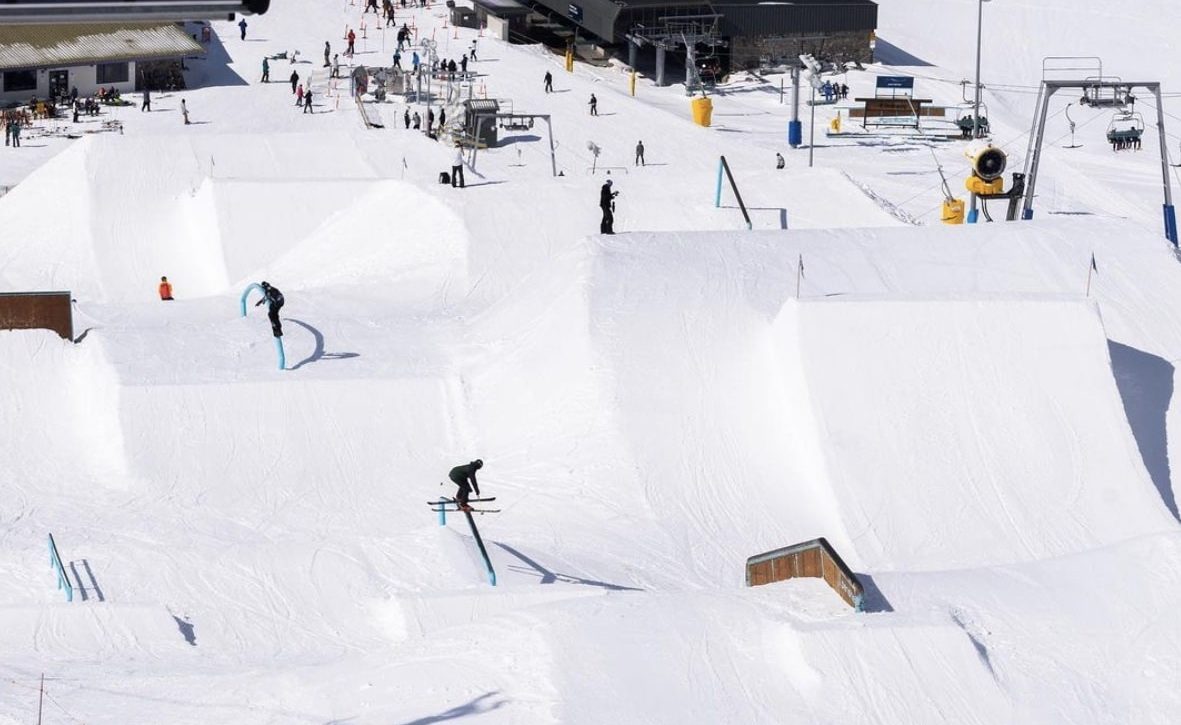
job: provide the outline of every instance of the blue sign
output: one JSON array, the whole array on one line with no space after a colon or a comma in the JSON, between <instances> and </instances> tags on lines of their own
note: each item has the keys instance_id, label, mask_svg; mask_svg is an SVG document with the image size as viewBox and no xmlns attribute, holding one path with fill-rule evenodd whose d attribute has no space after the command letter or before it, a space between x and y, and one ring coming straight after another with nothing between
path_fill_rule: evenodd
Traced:
<instances>
[{"instance_id":1,"label":"blue sign","mask_svg":"<svg viewBox=\"0 0 1181 725\"><path fill-rule=\"evenodd\" d=\"M879 76L876 81L876 87L879 89L909 89L913 90L914 82L914 77L894 76Z\"/></svg>"},{"instance_id":2,"label":"blue sign","mask_svg":"<svg viewBox=\"0 0 1181 725\"><path fill-rule=\"evenodd\" d=\"M583 18L583 10L581 6L576 4L570 3L568 6L568 14L570 18L576 22L581 23Z\"/></svg>"}]
</instances>

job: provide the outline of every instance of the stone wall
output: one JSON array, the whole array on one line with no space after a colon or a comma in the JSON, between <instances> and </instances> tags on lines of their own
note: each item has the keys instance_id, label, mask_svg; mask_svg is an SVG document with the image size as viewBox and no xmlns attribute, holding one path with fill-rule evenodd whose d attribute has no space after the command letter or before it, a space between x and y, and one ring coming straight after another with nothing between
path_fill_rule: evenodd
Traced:
<instances>
[{"instance_id":1,"label":"stone wall","mask_svg":"<svg viewBox=\"0 0 1181 725\"><path fill-rule=\"evenodd\" d=\"M769 59L772 65L784 62L798 65L798 56L805 53L813 55L819 61L830 61L838 63L855 61L867 64L874 62L870 43L871 33L867 30L833 33L822 36L813 34L766 36L731 37L731 71L760 66L760 59Z\"/></svg>"}]
</instances>

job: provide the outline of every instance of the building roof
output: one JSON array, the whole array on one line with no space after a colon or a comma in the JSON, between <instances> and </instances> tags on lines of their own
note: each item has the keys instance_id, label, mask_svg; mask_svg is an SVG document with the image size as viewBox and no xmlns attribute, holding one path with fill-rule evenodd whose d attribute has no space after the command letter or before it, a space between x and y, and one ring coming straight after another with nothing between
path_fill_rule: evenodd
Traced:
<instances>
[{"instance_id":1,"label":"building roof","mask_svg":"<svg viewBox=\"0 0 1181 725\"><path fill-rule=\"evenodd\" d=\"M205 53L205 48L177 25L170 23L131 23L133 24L47 25L0 25L0 71L7 70L87 65L109 62L171 58Z\"/></svg>"}]
</instances>

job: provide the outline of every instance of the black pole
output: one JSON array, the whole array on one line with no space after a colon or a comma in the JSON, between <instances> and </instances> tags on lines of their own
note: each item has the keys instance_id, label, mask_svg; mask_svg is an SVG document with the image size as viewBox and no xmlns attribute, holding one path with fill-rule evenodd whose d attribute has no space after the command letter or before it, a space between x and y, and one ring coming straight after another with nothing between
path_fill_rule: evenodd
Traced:
<instances>
[{"instance_id":1,"label":"black pole","mask_svg":"<svg viewBox=\"0 0 1181 725\"><path fill-rule=\"evenodd\" d=\"M496 584L496 575L483 542L470 511L464 511L466 517L480 552L485 562L490 582L494 587Z\"/></svg>"},{"instance_id":2,"label":"black pole","mask_svg":"<svg viewBox=\"0 0 1181 725\"><path fill-rule=\"evenodd\" d=\"M740 209L749 228L752 228L752 223L737 186L727 162L724 156L720 156L722 165L733 191L740 206Z\"/></svg>"}]
</instances>

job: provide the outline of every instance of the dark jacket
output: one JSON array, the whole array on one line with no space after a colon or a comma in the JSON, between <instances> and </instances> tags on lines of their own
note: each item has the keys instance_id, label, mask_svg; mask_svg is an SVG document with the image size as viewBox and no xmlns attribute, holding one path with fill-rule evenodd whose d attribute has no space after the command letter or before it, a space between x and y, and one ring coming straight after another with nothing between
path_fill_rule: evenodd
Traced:
<instances>
[{"instance_id":1,"label":"dark jacket","mask_svg":"<svg viewBox=\"0 0 1181 725\"><path fill-rule=\"evenodd\" d=\"M280 290L273 286L270 286L264 289L264 298L258 301L255 306L258 306L266 302L269 307L281 307L285 302L284 297Z\"/></svg>"},{"instance_id":2,"label":"dark jacket","mask_svg":"<svg viewBox=\"0 0 1181 725\"><path fill-rule=\"evenodd\" d=\"M454 467L449 473L449 477L451 481L457 484L461 484L469 482L477 496L481 495L476 478L476 472L478 469L475 462L467 464Z\"/></svg>"},{"instance_id":3,"label":"dark jacket","mask_svg":"<svg viewBox=\"0 0 1181 725\"><path fill-rule=\"evenodd\" d=\"M612 191L611 185L606 183L601 187L600 202L600 207L603 209L609 209L615 196L617 196L619 192Z\"/></svg>"}]
</instances>

